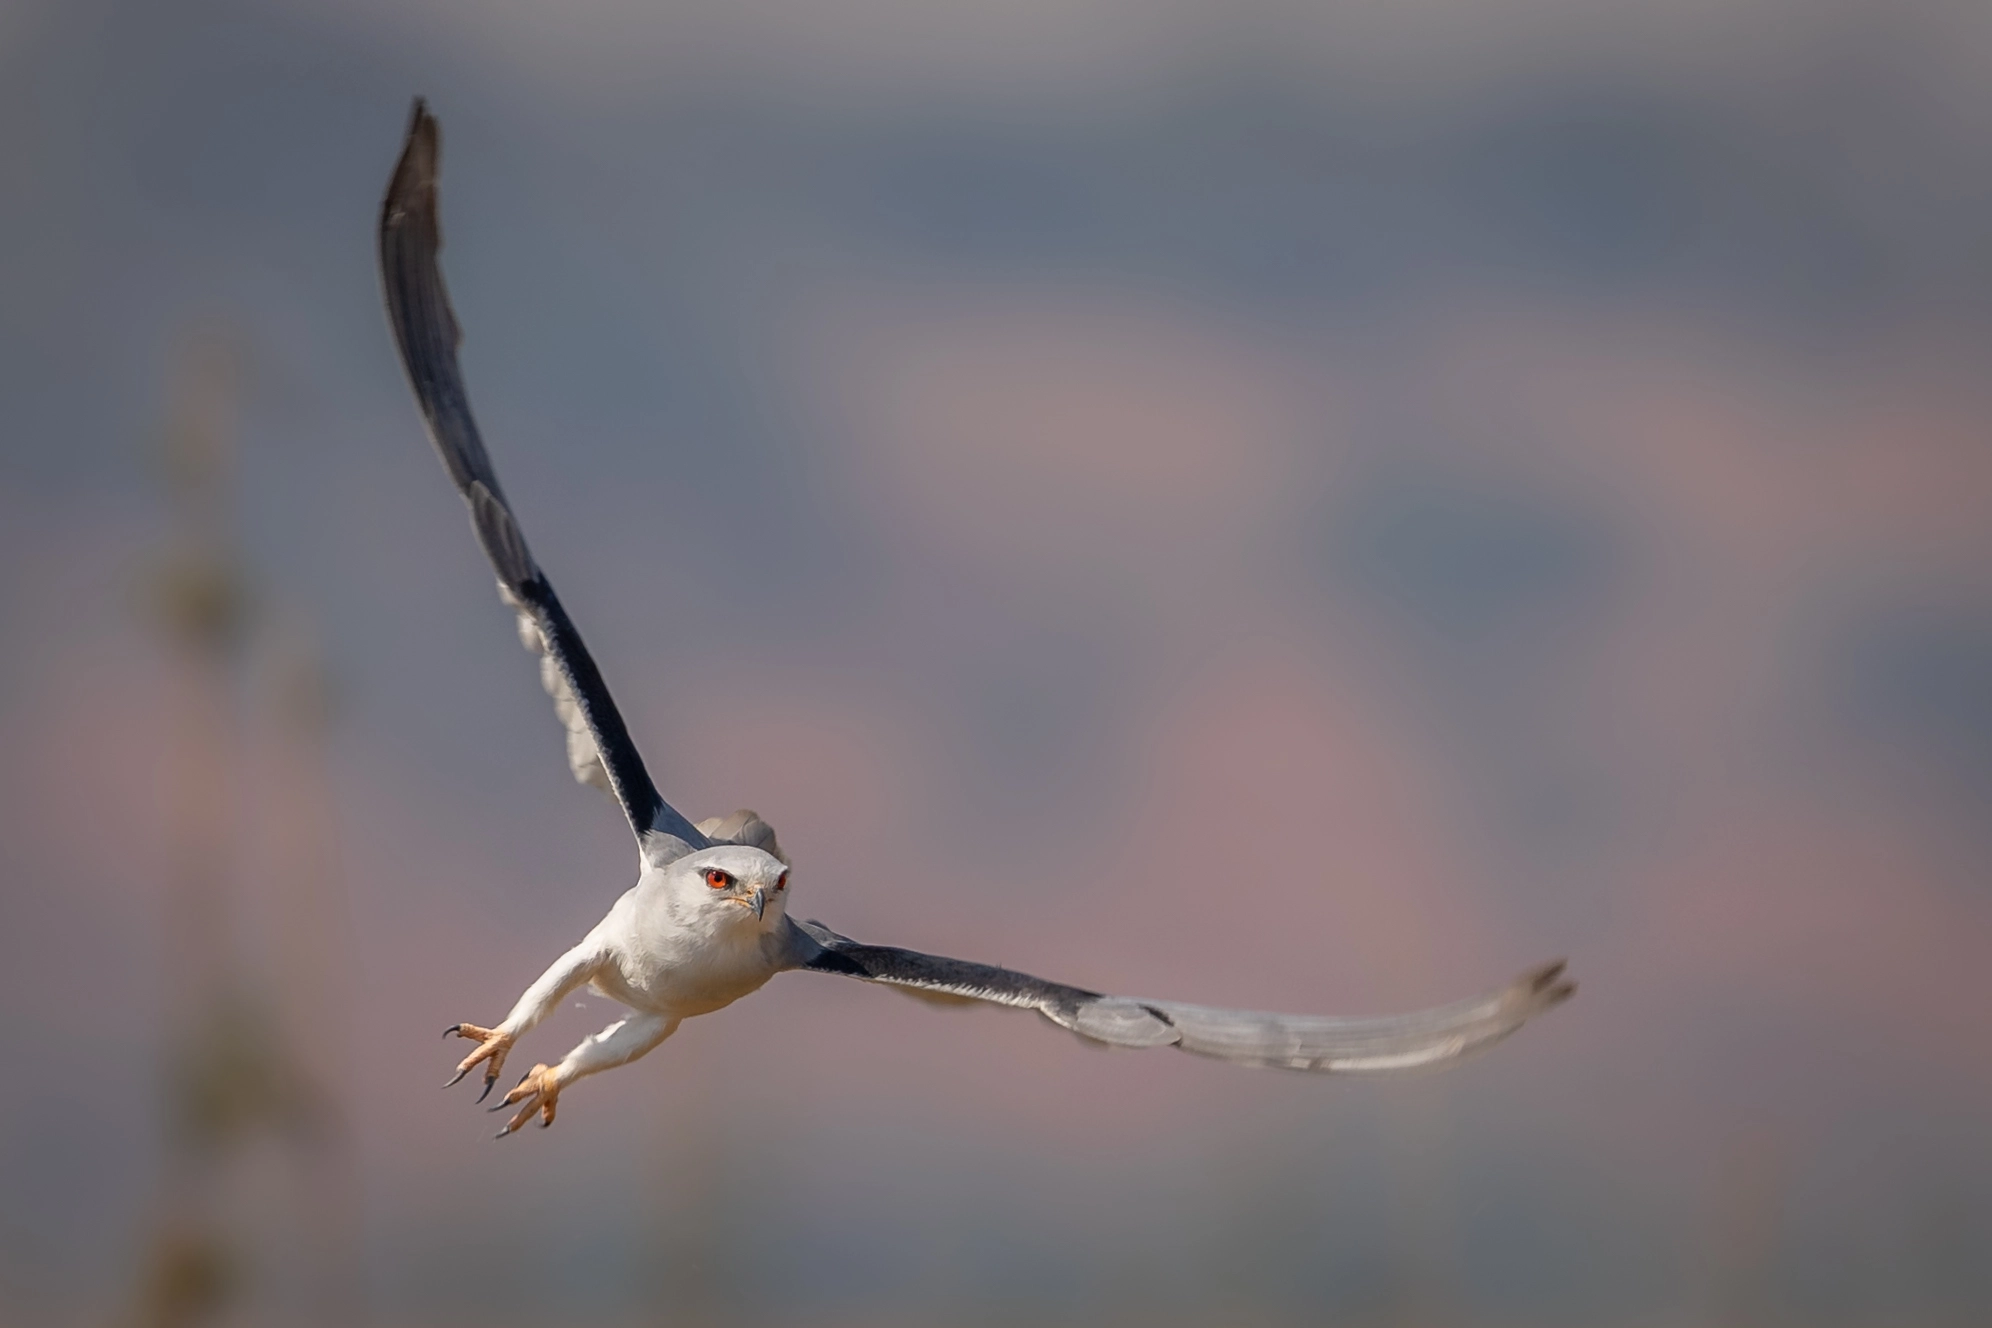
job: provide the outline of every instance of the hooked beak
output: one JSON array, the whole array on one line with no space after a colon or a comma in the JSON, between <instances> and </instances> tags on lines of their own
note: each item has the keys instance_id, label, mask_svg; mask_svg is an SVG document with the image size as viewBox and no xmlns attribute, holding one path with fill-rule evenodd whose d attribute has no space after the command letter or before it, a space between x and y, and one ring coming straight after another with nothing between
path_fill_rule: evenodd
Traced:
<instances>
[{"instance_id":1,"label":"hooked beak","mask_svg":"<svg viewBox=\"0 0 1992 1328\"><path fill-rule=\"evenodd\" d=\"M767 896L767 891L765 887L756 888L752 896L750 905L757 921L763 917Z\"/></svg>"}]
</instances>

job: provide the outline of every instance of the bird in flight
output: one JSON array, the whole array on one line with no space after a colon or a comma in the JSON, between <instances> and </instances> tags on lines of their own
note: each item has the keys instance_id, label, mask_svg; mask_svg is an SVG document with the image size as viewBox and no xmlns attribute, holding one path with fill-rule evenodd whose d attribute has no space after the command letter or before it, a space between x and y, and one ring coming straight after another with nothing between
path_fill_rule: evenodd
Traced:
<instances>
[{"instance_id":1,"label":"bird in flight","mask_svg":"<svg viewBox=\"0 0 1992 1328\"><path fill-rule=\"evenodd\" d=\"M1373 1018L1289 1015L1108 995L998 967L852 940L817 922L789 916L790 861L769 824L750 810L693 823L662 799L583 639L527 545L474 424L456 354L461 335L439 270L439 124L418 98L379 216L379 256L389 321L430 438L469 508L474 531L497 576L500 598L517 613L519 638L540 660L541 680L566 730L567 757L576 779L608 790L620 806L638 842L637 879L590 932L553 962L494 1027L457 1023L445 1032L478 1044L456 1068L452 1086L483 1065L481 1102L489 1096L517 1039L541 1022L564 996L585 984L630 1010L552 1065L535 1064L491 1110L514 1109L497 1137L511 1135L535 1117L551 1125L561 1093L576 1080L639 1059L669 1037L684 1019L717 1011L787 971L838 975L888 985L941 1001L978 1001L1031 1010L1086 1040L1129 1049L1170 1046L1239 1064L1329 1073L1381 1073L1438 1065L1493 1043L1574 993L1561 961L1543 965L1485 996L1415 1012Z\"/></svg>"}]
</instances>

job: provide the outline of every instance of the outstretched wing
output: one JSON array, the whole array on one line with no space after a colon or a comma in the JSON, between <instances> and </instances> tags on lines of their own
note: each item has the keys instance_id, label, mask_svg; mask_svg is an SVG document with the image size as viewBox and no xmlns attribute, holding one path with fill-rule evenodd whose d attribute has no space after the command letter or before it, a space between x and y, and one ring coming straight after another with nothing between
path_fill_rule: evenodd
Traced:
<instances>
[{"instance_id":1,"label":"outstretched wing","mask_svg":"<svg viewBox=\"0 0 1992 1328\"><path fill-rule=\"evenodd\" d=\"M470 509L476 533L497 574L501 597L518 612L521 640L541 658L541 678L566 729L570 766L578 780L607 788L617 798L644 848L655 834L672 836L695 848L707 845L705 837L660 797L589 652L548 581L531 556L483 446L469 406L456 355L461 336L437 262L441 241L437 207L439 126L419 97L414 104L406 141L383 202L379 227L379 254L387 309L401 357L434 445Z\"/></svg>"},{"instance_id":2,"label":"outstretched wing","mask_svg":"<svg viewBox=\"0 0 1992 1328\"><path fill-rule=\"evenodd\" d=\"M1453 1060L1507 1036L1533 1016L1566 1000L1575 990L1560 961L1530 970L1502 989L1479 998L1411 1013L1376 1017L1305 1016L1229 1009L1106 995L1001 968L895 948L863 945L812 922L796 924L792 937L793 967L893 985L914 991L1034 1010L1084 1038L1123 1047L1170 1046L1240 1064L1334 1073L1380 1073L1429 1066Z\"/></svg>"}]
</instances>

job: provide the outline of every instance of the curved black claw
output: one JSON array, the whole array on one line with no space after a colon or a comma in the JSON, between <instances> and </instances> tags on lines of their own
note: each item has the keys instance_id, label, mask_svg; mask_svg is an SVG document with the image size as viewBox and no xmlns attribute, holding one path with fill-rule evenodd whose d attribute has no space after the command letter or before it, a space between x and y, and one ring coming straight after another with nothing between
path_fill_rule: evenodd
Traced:
<instances>
[{"instance_id":1,"label":"curved black claw","mask_svg":"<svg viewBox=\"0 0 1992 1328\"><path fill-rule=\"evenodd\" d=\"M487 1075L484 1081L484 1086L475 1102L480 1104L488 1097L497 1081L496 1073Z\"/></svg>"},{"instance_id":2,"label":"curved black claw","mask_svg":"<svg viewBox=\"0 0 1992 1328\"><path fill-rule=\"evenodd\" d=\"M463 1025L460 1023L449 1026L445 1031L442 1036L447 1039L460 1033Z\"/></svg>"},{"instance_id":3,"label":"curved black claw","mask_svg":"<svg viewBox=\"0 0 1992 1328\"><path fill-rule=\"evenodd\" d=\"M504 1110L510 1103L501 1099L501 1102L488 1109L488 1112L494 1113ZM515 1084L515 1088L524 1083L532 1074L532 1070L528 1069ZM495 1076L487 1081L485 1096L489 1093L491 1084L495 1082ZM483 1101L484 1095L480 1095L479 1102Z\"/></svg>"}]
</instances>

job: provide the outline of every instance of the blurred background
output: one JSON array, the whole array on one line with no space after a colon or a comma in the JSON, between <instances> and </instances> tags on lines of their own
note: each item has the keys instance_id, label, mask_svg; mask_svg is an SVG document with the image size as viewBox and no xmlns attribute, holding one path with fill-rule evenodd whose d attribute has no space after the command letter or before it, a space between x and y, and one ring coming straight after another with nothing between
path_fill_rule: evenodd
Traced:
<instances>
[{"instance_id":1,"label":"blurred background","mask_svg":"<svg viewBox=\"0 0 1992 1328\"><path fill-rule=\"evenodd\" d=\"M12 1325L904 1324L1965 1325L1992 1312L1992 8L1965 0L1243 2L435 0L3 0L0 43L0 1322ZM1486 1057L1439 1076L1354 1083L1089 1049L1014 1011L937 1011L865 986L794 975L564 1099L558 1127L494 1144L440 1029L491 1021L632 879L630 843L611 805L568 780L557 727L411 404L378 302L375 215L414 92L443 120L445 253L477 412L527 531L590 640L667 796L695 816L758 807L796 858L795 910L859 937L986 959L1111 990L1297 1011L1379 1012L1465 997L1562 953L1581 996ZM549 1060L614 1014L598 997L564 1010L517 1054Z\"/></svg>"}]
</instances>

